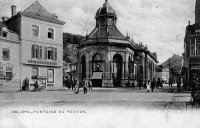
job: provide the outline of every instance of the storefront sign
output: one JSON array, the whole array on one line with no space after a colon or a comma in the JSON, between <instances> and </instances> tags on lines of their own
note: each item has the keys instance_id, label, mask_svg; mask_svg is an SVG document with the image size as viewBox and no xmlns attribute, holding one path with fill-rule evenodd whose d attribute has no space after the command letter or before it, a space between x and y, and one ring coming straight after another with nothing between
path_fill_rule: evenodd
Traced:
<instances>
[{"instance_id":1,"label":"storefront sign","mask_svg":"<svg viewBox=\"0 0 200 128\"><path fill-rule=\"evenodd\" d=\"M49 65L57 65L57 62L50 62L44 61L32 60L28 60L28 63L36 64Z\"/></svg>"}]
</instances>

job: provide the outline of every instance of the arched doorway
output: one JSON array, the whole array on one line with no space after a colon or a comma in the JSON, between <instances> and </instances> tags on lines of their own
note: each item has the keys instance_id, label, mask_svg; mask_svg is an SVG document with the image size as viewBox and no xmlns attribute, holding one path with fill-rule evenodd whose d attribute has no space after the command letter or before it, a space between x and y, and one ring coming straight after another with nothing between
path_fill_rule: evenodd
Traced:
<instances>
[{"instance_id":1,"label":"arched doorway","mask_svg":"<svg viewBox=\"0 0 200 128\"><path fill-rule=\"evenodd\" d=\"M81 61L81 79L84 80L82 79L86 78L86 61L85 56L82 56Z\"/></svg>"},{"instance_id":2,"label":"arched doorway","mask_svg":"<svg viewBox=\"0 0 200 128\"><path fill-rule=\"evenodd\" d=\"M98 54L95 54L92 58L92 72L93 76L92 77L92 81L93 87L102 87L102 81L103 69L103 65L104 61L102 55Z\"/></svg>"},{"instance_id":3,"label":"arched doorway","mask_svg":"<svg viewBox=\"0 0 200 128\"><path fill-rule=\"evenodd\" d=\"M111 77L113 77L113 81L114 87L120 87L121 82L122 78L122 70L123 60L121 55L117 54L113 56L113 70L112 68L113 72L113 76Z\"/></svg>"}]
</instances>

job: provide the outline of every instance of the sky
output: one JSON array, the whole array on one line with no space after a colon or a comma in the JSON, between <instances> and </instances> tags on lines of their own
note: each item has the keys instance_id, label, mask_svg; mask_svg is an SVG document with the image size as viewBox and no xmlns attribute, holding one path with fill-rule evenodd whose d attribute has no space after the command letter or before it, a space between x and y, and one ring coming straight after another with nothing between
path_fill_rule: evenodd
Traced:
<instances>
[{"instance_id":1,"label":"sky","mask_svg":"<svg viewBox=\"0 0 200 128\"><path fill-rule=\"evenodd\" d=\"M108 0L108 2L113 8L116 12L118 17L117 22L117 26L124 36L126 36L127 32L136 43L143 42L143 44L148 46L149 50L157 53L159 64L165 61L174 54L182 55L183 51L184 43L185 30L189 20L193 25L195 18L194 20L195 0ZM54 13L59 17L59 19L66 22L63 31L69 33L76 34L85 35L93 30L95 26L95 15L97 10L102 7L105 0L38 0L49 12ZM32 4L36 0L11 0L3 1L5 0L0 0L0 16L11 16L10 6L14 4L17 6L17 11L22 11Z\"/></svg>"}]
</instances>

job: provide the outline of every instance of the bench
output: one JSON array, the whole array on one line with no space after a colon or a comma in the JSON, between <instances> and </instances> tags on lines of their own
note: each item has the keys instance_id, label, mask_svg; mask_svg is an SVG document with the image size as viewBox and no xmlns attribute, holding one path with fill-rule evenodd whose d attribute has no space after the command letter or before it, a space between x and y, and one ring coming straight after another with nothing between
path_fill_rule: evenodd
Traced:
<instances>
[{"instance_id":1,"label":"bench","mask_svg":"<svg viewBox=\"0 0 200 128\"><path fill-rule=\"evenodd\" d=\"M190 101L186 102L186 108L187 110L187 106L190 105L193 107L191 108L196 107L197 108L200 104L200 91L196 91L198 92L191 92L191 97Z\"/></svg>"}]
</instances>

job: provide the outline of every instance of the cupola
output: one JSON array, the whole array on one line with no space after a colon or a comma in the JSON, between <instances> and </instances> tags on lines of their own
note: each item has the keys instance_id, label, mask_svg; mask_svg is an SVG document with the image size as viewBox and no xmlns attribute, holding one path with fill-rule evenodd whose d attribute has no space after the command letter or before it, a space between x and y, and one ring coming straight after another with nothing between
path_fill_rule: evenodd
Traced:
<instances>
[{"instance_id":1,"label":"cupola","mask_svg":"<svg viewBox=\"0 0 200 128\"><path fill-rule=\"evenodd\" d=\"M115 11L110 5L108 2L108 0L105 0L105 4L104 2L103 7L99 8L97 12L96 13L96 17L95 15L96 21L96 27L101 27L112 26L116 26L116 24L117 16Z\"/></svg>"}]
</instances>

